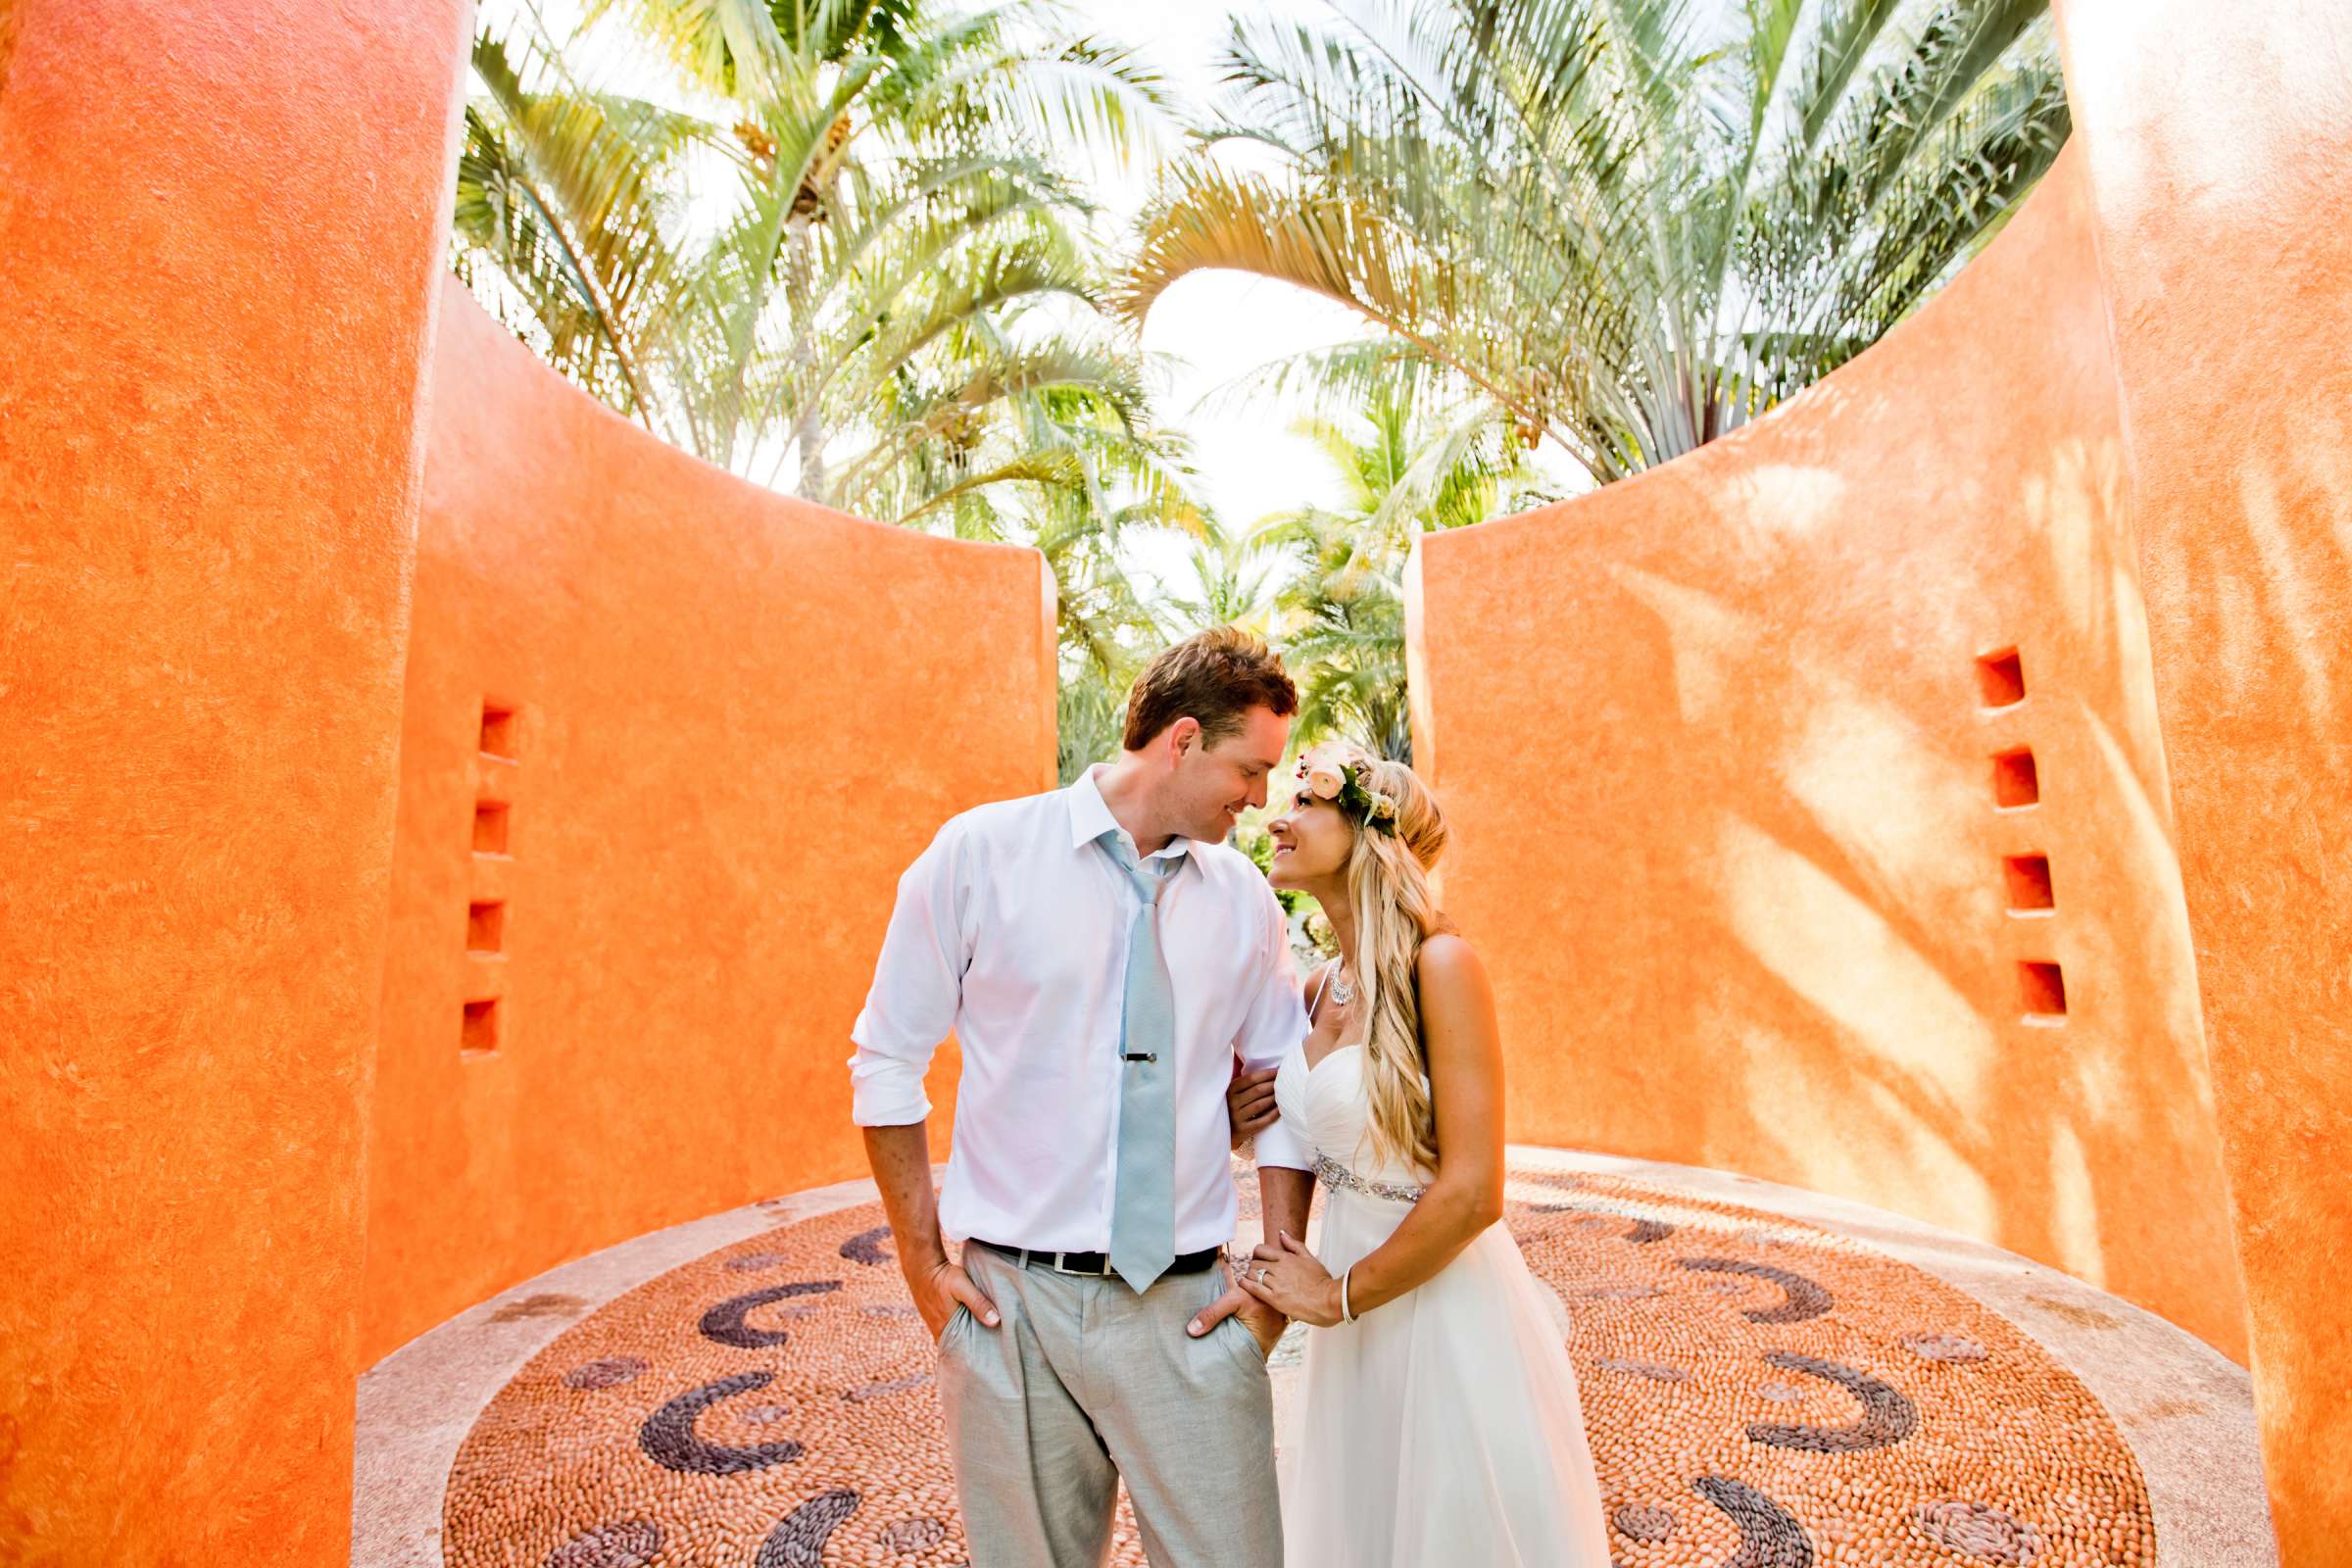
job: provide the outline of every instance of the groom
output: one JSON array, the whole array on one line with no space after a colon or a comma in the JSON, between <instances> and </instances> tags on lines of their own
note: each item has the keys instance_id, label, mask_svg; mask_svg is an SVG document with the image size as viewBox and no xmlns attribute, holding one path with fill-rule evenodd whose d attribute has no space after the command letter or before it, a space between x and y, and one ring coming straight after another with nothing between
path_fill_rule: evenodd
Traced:
<instances>
[{"instance_id":1,"label":"groom","mask_svg":"<svg viewBox=\"0 0 2352 1568\"><path fill-rule=\"evenodd\" d=\"M1094 1568L1105 1555L1122 1476L1154 1568L1278 1568L1282 1553L1265 1355L1285 1324L1228 1282L1220 1258L1237 1221L1226 1094L1237 1063L1267 1069L1307 1031L1279 904L1252 862L1223 843L1242 810L1263 805L1298 702L1276 655L1250 634L1219 627L1159 654L1131 690L1121 756L1057 792L980 807L949 821L904 875L868 1000L853 1030L855 1107L915 1305L938 1342L939 1387L974 1568ZM1256 1134L1265 1228L1304 1235L1312 1181L1297 1138L1278 1121ZM937 1046L952 1029L963 1053L952 1154L935 1210L922 1076Z\"/></svg>"}]
</instances>

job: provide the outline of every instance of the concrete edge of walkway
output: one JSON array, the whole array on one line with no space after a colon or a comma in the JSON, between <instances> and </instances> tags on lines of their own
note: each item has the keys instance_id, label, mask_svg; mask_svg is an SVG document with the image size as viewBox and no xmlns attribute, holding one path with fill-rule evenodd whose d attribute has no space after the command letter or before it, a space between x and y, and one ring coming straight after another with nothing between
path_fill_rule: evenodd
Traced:
<instances>
[{"instance_id":1,"label":"concrete edge of walkway","mask_svg":"<svg viewBox=\"0 0 2352 1568\"><path fill-rule=\"evenodd\" d=\"M1701 1167L1515 1145L1507 1151L1513 1173L1589 1173L1646 1182L1778 1213L1846 1238L1929 1273L1979 1300L2034 1339L2109 1409L2140 1463L2156 1521L2161 1568L2275 1568L2277 1562L2247 1371L2174 1324L2062 1272L1984 1244L1855 1201ZM764 1231L875 1200L874 1184L863 1179L793 1194L634 1238L525 1280L416 1338L359 1379L352 1561L356 1568L444 1568L440 1541L446 1483L462 1444L482 1412L524 1364L568 1327L649 1279Z\"/></svg>"}]
</instances>

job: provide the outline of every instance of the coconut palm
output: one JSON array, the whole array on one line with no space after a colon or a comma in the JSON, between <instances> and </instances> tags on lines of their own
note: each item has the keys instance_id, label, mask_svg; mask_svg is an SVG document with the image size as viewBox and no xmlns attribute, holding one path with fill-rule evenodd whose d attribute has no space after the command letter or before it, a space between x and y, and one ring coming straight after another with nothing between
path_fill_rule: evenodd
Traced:
<instances>
[{"instance_id":1,"label":"coconut palm","mask_svg":"<svg viewBox=\"0 0 2352 1568\"><path fill-rule=\"evenodd\" d=\"M1251 537L1254 545L1283 552L1293 564L1275 603L1287 661L1297 672L1301 704L1298 729L1302 745L1327 736L1346 736L1382 756L1411 761L1404 644L1403 574L1414 541L1423 533L1479 522L1498 513L1546 500L1512 419L1449 376L1426 372L1393 375L1350 418L1307 416L1293 427L1319 448L1342 493L1339 506L1302 508L1264 518Z\"/></svg>"},{"instance_id":2,"label":"coconut palm","mask_svg":"<svg viewBox=\"0 0 2352 1568\"><path fill-rule=\"evenodd\" d=\"M1235 533L1212 523L1193 543L1189 561L1194 592L1171 594L1165 609L1178 636L1221 625L1233 625L1269 639L1274 635L1275 600L1283 564L1277 544L1252 532Z\"/></svg>"},{"instance_id":3,"label":"coconut palm","mask_svg":"<svg viewBox=\"0 0 2352 1568\"><path fill-rule=\"evenodd\" d=\"M1110 149L1131 148L1159 102L1155 80L1119 51L1056 31L1051 8L1026 0L952 15L906 0L606 0L591 16L627 25L673 63L692 114L596 88L544 34L477 40L456 208L460 270L557 367L632 418L729 469L865 515L978 531L1011 493L1075 492L1102 503L1114 474L1144 475L1143 500L1164 499L1133 336L1099 315L1103 270L1085 232L1091 206L1067 171L1032 149L1075 132ZM715 216L688 202L715 188L726 196Z\"/></svg>"},{"instance_id":4,"label":"coconut palm","mask_svg":"<svg viewBox=\"0 0 2352 1568\"><path fill-rule=\"evenodd\" d=\"M1984 242L2052 163L2070 125L2044 0L1747 0L1727 42L1718 7L1696 12L1686 0L1333 0L1333 21L1298 26L1237 24L1224 60L1238 94L1205 154L1176 167L1146 221L1124 307L1139 317L1162 288L1193 270L1223 267L1283 278L1337 298L1472 382L1517 422L1524 440L1551 439L1601 483L1675 457L1750 419L1875 342ZM1279 172L1252 173L1212 155L1230 138L1272 150ZM1331 362L1344 386L1368 390L1359 356Z\"/></svg>"},{"instance_id":5,"label":"coconut palm","mask_svg":"<svg viewBox=\"0 0 2352 1568\"><path fill-rule=\"evenodd\" d=\"M1128 572L1122 543L1134 530L1174 531L1200 539L1215 537L1212 521L1189 499L1194 480L1181 437L1151 431L1125 443L1105 443L1100 466L1107 482L1099 490L1073 485L1036 490L1023 498L1010 518L994 510L972 509L957 518L962 536L1027 543L1042 552L1057 587L1059 771L1066 785L1088 764L1113 755L1121 738L1125 695L1141 666L1166 640L1169 628Z\"/></svg>"}]
</instances>

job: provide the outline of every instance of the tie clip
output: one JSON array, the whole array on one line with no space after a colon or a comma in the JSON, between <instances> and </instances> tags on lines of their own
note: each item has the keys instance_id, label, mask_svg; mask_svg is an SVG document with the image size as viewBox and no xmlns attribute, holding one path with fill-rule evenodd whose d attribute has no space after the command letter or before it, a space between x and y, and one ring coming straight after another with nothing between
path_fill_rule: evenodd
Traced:
<instances>
[{"instance_id":1,"label":"tie clip","mask_svg":"<svg viewBox=\"0 0 2352 1568\"><path fill-rule=\"evenodd\" d=\"M1156 1062L1157 1056L1156 1053L1135 1054L1124 1054L1123 1059L1129 1062Z\"/></svg>"}]
</instances>

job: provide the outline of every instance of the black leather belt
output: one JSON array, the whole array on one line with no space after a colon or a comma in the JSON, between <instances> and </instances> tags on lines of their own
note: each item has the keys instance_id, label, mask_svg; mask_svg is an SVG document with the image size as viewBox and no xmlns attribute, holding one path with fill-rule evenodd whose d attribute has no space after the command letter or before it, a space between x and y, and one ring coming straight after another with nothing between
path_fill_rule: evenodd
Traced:
<instances>
[{"instance_id":1,"label":"black leather belt","mask_svg":"<svg viewBox=\"0 0 2352 1568\"><path fill-rule=\"evenodd\" d=\"M1048 1251L1017 1248L973 1237L970 1244L981 1246L1013 1259L1023 1266L1037 1263L1062 1273L1095 1277L1108 1277L1116 1274L1105 1253L1097 1251ZM1223 1253L1223 1248L1213 1247L1200 1250L1177 1255L1167 1267L1165 1273L1178 1274L1198 1272L1210 1267Z\"/></svg>"}]
</instances>

